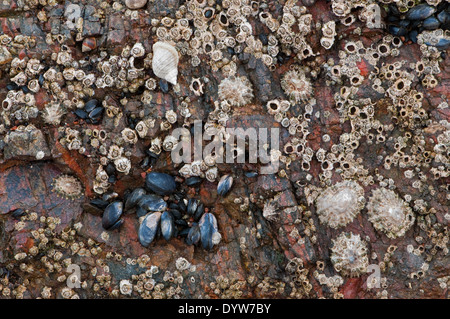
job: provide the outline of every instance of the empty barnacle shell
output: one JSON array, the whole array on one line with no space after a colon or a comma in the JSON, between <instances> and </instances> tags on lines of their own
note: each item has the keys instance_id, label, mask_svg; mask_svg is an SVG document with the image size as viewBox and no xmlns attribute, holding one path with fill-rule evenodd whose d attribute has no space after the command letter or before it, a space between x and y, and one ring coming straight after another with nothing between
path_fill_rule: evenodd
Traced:
<instances>
[{"instance_id":1,"label":"empty barnacle shell","mask_svg":"<svg viewBox=\"0 0 450 319\"><path fill-rule=\"evenodd\" d=\"M280 112L280 101L276 99L270 101L268 101L266 107L267 105L267 110L269 114L274 115Z\"/></svg>"},{"instance_id":2,"label":"empty barnacle shell","mask_svg":"<svg viewBox=\"0 0 450 319\"><path fill-rule=\"evenodd\" d=\"M142 222L139 229L138 236L140 242L142 246L147 247L149 246L156 236L161 217L161 213L160 212L156 212L146 216Z\"/></svg>"},{"instance_id":3,"label":"empty barnacle shell","mask_svg":"<svg viewBox=\"0 0 450 319\"><path fill-rule=\"evenodd\" d=\"M200 80L200 78L193 78L190 85L190 90L197 96L199 96L203 94L203 85L204 85Z\"/></svg>"},{"instance_id":4,"label":"empty barnacle shell","mask_svg":"<svg viewBox=\"0 0 450 319\"><path fill-rule=\"evenodd\" d=\"M161 42L156 42L153 46L153 51L152 68L155 75L175 85L177 84L178 64L179 59L177 51L175 47L168 43L159 41Z\"/></svg>"}]
</instances>

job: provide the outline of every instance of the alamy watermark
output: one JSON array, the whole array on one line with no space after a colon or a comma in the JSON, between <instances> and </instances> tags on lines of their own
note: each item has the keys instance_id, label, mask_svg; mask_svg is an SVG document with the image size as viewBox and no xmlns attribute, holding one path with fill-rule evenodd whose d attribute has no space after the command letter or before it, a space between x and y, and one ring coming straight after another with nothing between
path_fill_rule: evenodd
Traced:
<instances>
[{"instance_id":1,"label":"alamy watermark","mask_svg":"<svg viewBox=\"0 0 450 319\"><path fill-rule=\"evenodd\" d=\"M267 165L261 167L260 174L273 174L277 172L279 167L280 145L279 128L258 128L250 127L245 129L241 128L218 128L210 126L203 130L202 121L195 121L192 135L190 130L186 128L178 128L174 130L171 135L178 141L175 146L171 151L172 162L178 164L182 163L189 164L193 162L201 161L206 158L213 159L215 164L225 163L230 164L259 163ZM204 141L209 141L205 146Z\"/></svg>"},{"instance_id":2,"label":"alamy watermark","mask_svg":"<svg viewBox=\"0 0 450 319\"><path fill-rule=\"evenodd\" d=\"M369 275L366 281L367 287L369 289L377 288L378 290L381 286L381 273L380 266L377 264L370 264L368 267L368 272L374 272L370 275Z\"/></svg>"}]
</instances>

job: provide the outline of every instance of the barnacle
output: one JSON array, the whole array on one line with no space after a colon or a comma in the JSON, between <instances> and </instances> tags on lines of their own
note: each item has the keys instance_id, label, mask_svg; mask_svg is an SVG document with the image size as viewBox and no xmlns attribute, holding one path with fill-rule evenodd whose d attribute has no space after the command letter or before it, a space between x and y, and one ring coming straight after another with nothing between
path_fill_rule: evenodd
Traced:
<instances>
[{"instance_id":1,"label":"barnacle","mask_svg":"<svg viewBox=\"0 0 450 319\"><path fill-rule=\"evenodd\" d=\"M367 205L369 220L377 230L385 233L388 238L395 238L403 236L408 229L413 225L415 218L413 211L406 202L397 195L394 191L382 187L372 191L371 197Z\"/></svg>"},{"instance_id":2,"label":"barnacle","mask_svg":"<svg viewBox=\"0 0 450 319\"><path fill-rule=\"evenodd\" d=\"M42 117L45 122L45 123L57 126L60 124L62 116L64 116L65 112L61 105L57 103L48 103L42 112Z\"/></svg>"},{"instance_id":3,"label":"barnacle","mask_svg":"<svg viewBox=\"0 0 450 319\"><path fill-rule=\"evenodd\" d=\"M76 199L82 196L83 190L81 182L75 177L70 175L62 174L53 180L52 184L53 190L57 192L61 196L67 199Z\"/></svg>"},{"instance_id":4,"label":"barnacle","mask_svg":"<svg viewBox=\"0 0 450 319\"><path fill-rule=\"evenodd\" d=\"M268 220L272 221L276 221L278 218L278 214L274 200L270 200L266 202L263 209L263 216Z\"/></svg>"},{"instance_id":5,"label":"barnacle","mask_svg":"<svg viewBox=\"0 0 450 319\"><path fill-rule=\"evenodd\" d=\"M138 134L136 134L136 131L129 128L126 128L122 130L121 135L122 133L122 138L128 143L133 144L137 143L138 138Z\"/></svg>"},{"instance_id":6,"label":"barnacle","mask_svg":"<svg viewBox=\"0 0 450 319\"><path fill-rule=\"evenodd\" d=\"M291 70L284 74L281 81L281 85L286 95L287 95L297 103L309 99L313 93L313 89L310 81L306 77L305 73L303 71Z\"/></svg>"},{"instance_id":7,"label":"barnacle","mask_svg":"<svg viewBox=\"0 0 450 319\"><path fill-rule=\"evenodd\" d=\"M338 183L327 188L320 194L316 200L317 213L321 222L333 228L336 228L344 226L351 222L359 213L363 209L365 202L363 189L357 182L350 180L345 180L345 181Z\"/></svg>"},{"instance_id":8,"label":"barnacle","mask_svg":"<svg viewBox=\"0 0 450 319\"><path fill-rule=\"evenodd\" d=\"M126 157L120 157L116 159L115 158L114 163L116 170L123 173L127 175L129 172L131 168L131 161Z\"/></svg>"},{"instance_id":9,"label":"barnacle","mask_svg":"<svg viewBox=\"0 0 450 319\"><path fill-rule=\"evenodd\" d=\"M369 264L367 247L366 242L362 240L359 234L348 233L342 232L336 239L332 240L333 246L331 249L331 260L334 266L335 270L346 276L357 277L367 272L367 268Z\"/></svg>"},{"instance_id":10,"label":"barnacle","mask_svg":"<svg viewBox=\"0 0 450 319\"><path fill-rule=\"evenodd\" d=\"M239 77L231 76L221 81L219 85L219 89L218 94L220 99L228 101L232 106L243 106L249 103L253 97L253 91L251 82L245 77Z\"/></svg>"}]
</instances>

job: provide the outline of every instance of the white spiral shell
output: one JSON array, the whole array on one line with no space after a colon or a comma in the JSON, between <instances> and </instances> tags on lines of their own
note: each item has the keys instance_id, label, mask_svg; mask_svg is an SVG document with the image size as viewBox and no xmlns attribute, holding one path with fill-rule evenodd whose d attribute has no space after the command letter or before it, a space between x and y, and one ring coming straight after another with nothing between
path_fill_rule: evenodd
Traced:
<instances>
[{"instance_id":1,"label":"white spiral shell","mask_svg":"<svg viewBox=\"0 0 450 319\"><path fill-rule=\"evenodd\" d=\"M179 59L177 50L171 44L164 42L156 42L153 46L153 52L152 67L154 74L160 78L164 79L174 85L178 84L177 83L178 63Z\"/></svg>"}]
</instances>

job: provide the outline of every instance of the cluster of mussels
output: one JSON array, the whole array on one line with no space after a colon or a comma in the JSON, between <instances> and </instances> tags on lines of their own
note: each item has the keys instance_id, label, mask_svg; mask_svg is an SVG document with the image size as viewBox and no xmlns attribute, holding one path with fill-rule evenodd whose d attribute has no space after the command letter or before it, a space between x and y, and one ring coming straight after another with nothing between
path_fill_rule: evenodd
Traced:
<instances>
[{"instance_id":1,"label":"cluster of mussels","mask_svg":"<svg viewBox=\"0 0 450 319\"><path fill-rule=\"evenodd\" d=\"M72 112L77 116L77 117L84 120L88 123L97 124L99 124L105 109L102 105L99 105L99 101L96 99L91 99L84 104L84 108L79 108Z\"/></svg>"},{"instance_id":2,"label":"cluster of mussels","mask_svg":"<svg viewBox=\"0 0 450 319\"><path fill-rule=\"evenodd\" d=\"M194 198L186 199L185 193L177 192L177 184L172 176L164 173L156 172L151 172L146 175L144 188L140 187L126 193L123 202L119 200L108 202L106 196L102 199L92 199L91 204L103 209L102 225L105 230L111 230L118 229L123 223L122 214L135 212L140 221L140 226L138 236L140 242L144 247L148 247L156 237L162 237L167 241L174 237L183 237L188 245L196 245L200 243L204 249L211 249L220 242L221 236L218 230L217 221L215 217L204 205L200 200ZM225 195L231 187L232 178L226 175L218 190L219 194ZM187 186L192 187L201 183L203 179L196 177L190 177L185 182Z\"/></svg>"},{"instance_id":3,"label":"cluster of mussels","mask_svg":"<svg viewBox=\"0 0 450 319\"><path fill-rule=\"evenodd\" d=\"M388 15L386 19L389 33L398 36L403 36L417 44L417 36L425 30L429 31L438 29L449 30L450 26L450 3L442 1L438 6L432 6L424 3L417 5L406 11L399 9L397 5L391 3L388 7ZM448 47L450 43L449 40L443 37L436 46L436 47L444 49Z\"/></svg>"}]
</instances>

